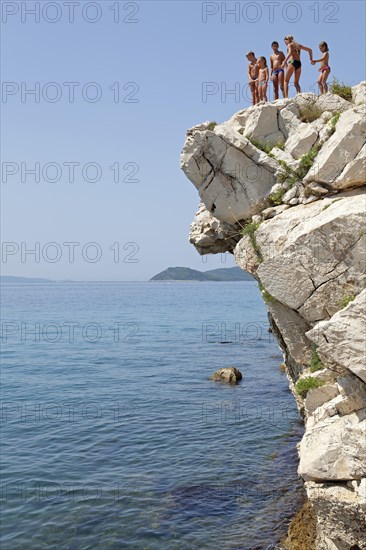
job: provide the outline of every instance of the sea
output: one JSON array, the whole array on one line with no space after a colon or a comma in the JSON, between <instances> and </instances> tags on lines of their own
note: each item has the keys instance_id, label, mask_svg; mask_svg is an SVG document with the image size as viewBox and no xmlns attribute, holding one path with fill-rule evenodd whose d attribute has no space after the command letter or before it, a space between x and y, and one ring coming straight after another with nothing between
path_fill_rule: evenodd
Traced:
<instances>
[{"instance_id":1,"label":"sea","mask_svg":"<svg viewBox=\"0 0 366 550\"><path fill-rule=\"evenodd\" d=\"M279 542L287 530L288 524L303 503L304 493L297 472L297 443L303 435L303 425L288 387L286 375L281 371L282 355L269 326L266 311L256 282L165 282L2 284L2 408L1 550L53 548L57 549L208 550L247 550L280 548ZM242 371L243 380L234 387L210 380L210 376L219 368L234 366Z\"/></svg>"}]
</instances>

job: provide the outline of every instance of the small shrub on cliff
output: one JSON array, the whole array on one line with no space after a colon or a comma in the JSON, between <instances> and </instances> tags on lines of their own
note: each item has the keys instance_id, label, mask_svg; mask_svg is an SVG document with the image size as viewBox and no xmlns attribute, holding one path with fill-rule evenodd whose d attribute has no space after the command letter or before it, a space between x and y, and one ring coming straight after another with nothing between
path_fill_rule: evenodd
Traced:
<instances>
[{"instance_id":1,"label":"small shrub on cliff","mask_svg":"<svg viewBox=\"0 0 366 550\"><path fill-rule=\"evenodd\" d=\"M335 128L339 120L341 113L339 112L337 112L328 122L332 129L336 129Z\"/></svg>"},{"instance_id":2,"label":"small shrub on cliff","mask_svg":"<svg viewBox=\"0 0 366 550\"><path fill-rule=\"evenodd\" d=\"M356 296L354 295L350 295L346 294L338 304L340 308L341 309L345 308L348 304L356 298Z\"/></svg>"},{"instance_id":3,"label":"small shrub on cliff","mask_svg":"<svg viewBox=\"0 0 366 550\"><path fill-rule=\"evenodd\" d=\"M312 166L315 158L319 152L321 147L320 145L317 145L312 147L308 154L304 154L301 158L299 168L297 172L297 174L300 179L304 178Z\"/></svg>"},{"instance_id":4,"label":"small shrub on cliff","mask_svg":"<svg viewBox=\"0 0 366 550\"><path fill-rule=\"evenodd\" d=\"M308 392L312 389L314 389L320 387L325 384L324 383L324 382L316 378L312 377L308 377L301 379L297 382L296 386L296 390L299 395L303 398L305 398Z\"/></svg>"},{"instance_id":5,"label":"small shrub on cliff","mask_svg":"<svg viewBox=\"0 0 366 550\"><path fill-rule=\"evenodd\" d=\"M277 302L276 301L276 300L264 287L262 283L259 283L259 288L262 294L263 299L266 304L273 303Z\"/></svg>"},{"instance_id":6,"label":"small shrub on cliff","mask_svg":"<svg viewBox=\"0 0 366 550\"><path fill-rule=\"evenodd\" d=\"M318 355L317 350L315 346L313 346L312 351L312 356L310 366L310 370L311 372L315 372L319 370L321 370L325 368Z\"/></svg>"},{"instance_id":7,"label":"small shrub on cliff","mask_svg":"<svg viewBox=\"0 0 366 550\"><path fill-rule=\"evenodd\" d=\"M344 99L351 102L352 100L352 88L343 83L344 82L340 83L336 78L333 78L333 81L331 85L330 91L333 95L334 94L338 95Z\"/></svg>"},{"instance_id":8,"label":"small shrub on cliff","mask_svg":"<svg viewBox=\"0 0 366 550\"><path fill-rule=\"evenodd\" d=\"M265 144L256 139L249 136L245 136L248 141L254 146L258 149L267 153L268 154L269 154L272 148L272 146L268 144Z\"/></svg>"},{"instance_id":9,"label":"small shrub on cliff","mask_svg":"<svg viewBox=\"0 0 366 550\"><path fill-rule=\"evenodd\" d=\"M272 204L277 206L278 205L282 204L283 197L285 193L285 191L282 187L281 189L279 189L270 195L270 197L269 197Z\"/></svg>"},{"instance_id":10,"label":"small shrub on cliff","mask_svg":"<svg viewBox=\"0 0 366 550\"><path fill-rule=\"evenodd\" d=\"M281 183L282 183L286 182L290 184L290 189L299 178L296 172L291 168L290 168L286 162L282 160L278 160L279 165L283 168L283 172L279 174L278 173L277 180Z\"/></svg>"},{"instance_id":11,"label":"small shrub on cliff","mask_svg":"<svg viewBox=\"0 0 366 550\"><path fill-rule=\"evenodd\" d=\"M248 236L255 252L257 256L258 261L261 262L263 261L262 255L258 245L256 241L255 234L256 230L259 228L260 222L259 223L249 222L243 228L241 232L243 236Z\"/></svg>"},{"instance_id":12,"label":"small shrub on cliff","mask_svg":"<svg viewBox=\"0 0 366 550\"><path fill-rule=\"evenodd\" d=\"M254 146L260 150L265 152L266 154L272 158L275 158L273 154L271 152L273 148L278 148L282 150L286 149L285 148L285 144L281 141L269 144L265 144L258 140L249 136L245 136L248 141Z\"/></svg>"},{"instance_id":13,"label":"small shrub on cliff","mask_svg":"<svg viewBox=\"0 0 366 550\"><path fill-rule=\"evenodd\" d=\"M213 131L216 126L217 126L217 122L213 121L214 122L210 122L207 127L208 130Z\"/></svg>"},{"instance_id":14,"label":"small shrub on cliff","mask_svg":"<svg viewBox=\"0 0 366 550\"><path fill-rule=\"evenodd\" d=\"M277 148L283 151L285 148L285 143L281 141L282 142L277 142L271 146L272 150L274 148Z\"/></svg>"},{"instance_id":15,"label":"small shrub on cliff","mask_svg":"<svg viewBox=\"0 0 366 550\"><path fill-rule=\"evenodd\" d=\"M300 107L300 121L310 123L316 120L321 116L323 112L321 108L314 104L307 104L309 105L304 105Z\"/></svg>"}]
</instances>

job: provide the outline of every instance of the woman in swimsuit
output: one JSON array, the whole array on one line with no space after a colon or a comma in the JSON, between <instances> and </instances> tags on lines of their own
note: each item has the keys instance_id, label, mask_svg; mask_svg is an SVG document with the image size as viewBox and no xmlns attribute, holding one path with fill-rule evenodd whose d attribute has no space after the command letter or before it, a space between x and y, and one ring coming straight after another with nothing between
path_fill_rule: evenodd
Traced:
<instances>
[{"instance_id":1,"label":"woman in swimsuit","mask_svg":"<svg viewBox=\"0 0 366 550\"><path fill-rule=\"evenodd\" d=\"M284 89L284 97L288 99L288 93L289 83L292 76L294 73L294 83L297 93L301 93L300 82L299 84L301 73L301 65L300 56L301 50L307 51L310 57L310 61L312 61L312 50L309 48L298 43L294 41L293 36L289 35L284 38L288 53L282 65L282 68L285 68L287 61L288 64L285 76Z\"/></svg>"},{"instance_id":2,"label":"woman in swimsuit","mask_svg":"<svg viewBox=\"0 0 366 550\"><path fill-rule=\"evenodd\" d=\"M321 64L319 69L320 73L318 80L319 91L319 95L328 92L328 88L327 79L331 71L329 64L329 50L328 46L326 42L321 42L319 45L319 49L323 54L322 58L318 60L312 60L312 64L314 65L319 62Z\"/></svg>"}]
</instances>

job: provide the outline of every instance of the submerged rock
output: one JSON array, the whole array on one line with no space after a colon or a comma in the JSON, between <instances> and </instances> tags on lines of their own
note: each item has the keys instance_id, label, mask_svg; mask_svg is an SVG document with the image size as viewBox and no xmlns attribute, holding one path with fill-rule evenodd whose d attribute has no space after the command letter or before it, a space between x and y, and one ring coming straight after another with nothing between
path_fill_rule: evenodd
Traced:
<instances>
[{"instance_id":1,"label":"submerged rock","mask_svg":"<svg viewBox=\"0 0 366 550\"><path fill-rule=\"evenodd\" d=\"M226 367L228 368L224 368L220 369L213 374L210 378L211 380L223 382L232 384L236 384L242 379L242 375L240 371L236 368L232 367Z\"/></svg>"}]
</instances>

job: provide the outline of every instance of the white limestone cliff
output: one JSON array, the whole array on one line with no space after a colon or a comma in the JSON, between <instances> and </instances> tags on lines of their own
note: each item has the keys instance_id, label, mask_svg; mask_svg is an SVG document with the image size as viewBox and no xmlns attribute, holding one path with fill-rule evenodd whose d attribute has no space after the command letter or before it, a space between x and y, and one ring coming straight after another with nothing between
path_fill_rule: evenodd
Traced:
<instances>
[{"instance_id":1,"label":"white limestone cliff","mask_svg":"<svg viewBox=\"0 0 366 550\"><path fill-rule=\"evenodd\" d=\"M257 278L268 309L272 327L284 355L290 386L305 422L305 434L299 445L299 473L304 480L308 497L317 518L316 548L320 550L366 550L366 201L366 81L352 88L352 103L329 93L317 98L312 94L300 94L295 98L251 107L239 112L222 124L204 123L189 130L181 159L182 168L198 191L202 203L191 228L190 240L201 254L227 251L234 254L237 264Z\"/></svg>"}]
</instances>

